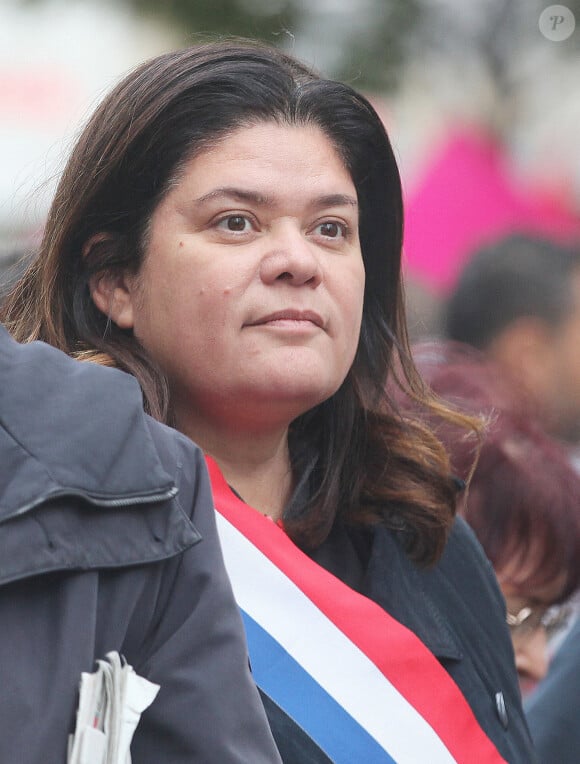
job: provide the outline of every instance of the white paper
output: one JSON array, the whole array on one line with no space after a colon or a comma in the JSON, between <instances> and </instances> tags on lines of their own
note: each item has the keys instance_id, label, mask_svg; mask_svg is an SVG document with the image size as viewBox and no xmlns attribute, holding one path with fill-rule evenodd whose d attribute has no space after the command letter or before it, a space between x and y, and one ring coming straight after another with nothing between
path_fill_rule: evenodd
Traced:
<instances>
[{"instance_id":1,"label":"white paper","mask_svg":"<svg viewBox=\"0 0 580 764\"><path fill-rule=\"evenodd\" d=\"M81 675L79 702L75 731L69 742L68 764L131 764L130 745L142 713L154 700L159 690L159 686L136 674L132 667L124 661L116 651L106 654L106 660L99 660L97 671L92 674L85 673Z\"/></svg>"}]
</instances>

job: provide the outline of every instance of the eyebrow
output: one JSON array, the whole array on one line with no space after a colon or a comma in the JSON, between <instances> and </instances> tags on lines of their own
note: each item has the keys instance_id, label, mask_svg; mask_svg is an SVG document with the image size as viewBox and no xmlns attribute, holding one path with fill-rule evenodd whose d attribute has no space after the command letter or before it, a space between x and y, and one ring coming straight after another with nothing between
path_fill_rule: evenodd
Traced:
<instances>
[{"instance_id":1,"label":"eyebrow","mask_svg":"<svg viewBox=\"0 0 580 764\"><path fill-rule=\"evenodd\" d=\"M194 200L195 206L200 206L211 200L225 197L239 201L252 203L260 206L271 207L275 206L276 202L274 198L254 191L232 187L220 187L209 192ZM351 206L357 208L358 204L357 199L349 195L337 193L338 194L329 194L314 198L311 203L315 207L321 209L328 207L339 206Z\"/></svg>"}]
</instances>

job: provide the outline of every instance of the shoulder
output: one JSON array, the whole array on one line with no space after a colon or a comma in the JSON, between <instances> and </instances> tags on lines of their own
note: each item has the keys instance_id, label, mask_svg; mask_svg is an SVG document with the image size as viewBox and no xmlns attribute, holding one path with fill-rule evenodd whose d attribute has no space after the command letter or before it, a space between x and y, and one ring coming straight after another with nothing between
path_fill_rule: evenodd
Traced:
<instances>
[{"instance_id":1,"label":"shoulder","mask_svg":"<svg viewBox=\"0 0 580 764\"><path fill-rule=\"evenodd\" d=\"M168 476L161 468L145 427L142 397L137 381L130 375L118 370L75 360L43 342L17 344L2 328L0 335L0 408L2 427L8 439L20 446L30 462L43 469L63 494L73 489L98 501L134 495L159 493L161 489L170 487ZM36 492L51 495L50 487Z\"/></svg>"},{"instance_id":2,"label":"shoulder","mask_svg":"<svg viewBox=\"0 0 580 764\"><path fill-rule=\"evenodd\" d=\"M451 529L444 553L437 567L444 576L452 578L454 584L469 602L474 596L476 600L483 596L484 603L488 598L492 606L499 609L499 613L504 617L505 611L504 599L499 587L494 570L481 545L472 530L463 518L457 517Z\"/></svg>"},{"instance_id":3,"label":"shoulder","mask_svg":"<svg viewBox=\"0 0 580 764\"><path fill-rule=\"evenodd\" d=\"M14 543L14 553L3 558L12 564L12 576L26 577L43 570L114 568L168 559L197 543L203 533L197 522L198 513L211 516L212 504L207 492L201 501L201 485L205 468L197 447L175 432L153 422L144 414L140 389L134 378L122 372L89 363L81 363L42 342L20 345L0 327L0 461L8 467L0 472L0 520L14 520L1 525L3 544ZM35 532L41 515L44 533ZM196 523L191 522L196 509Z\"/></svg>"},{"instance_id":4,"label":"shoulder","mask_svg":"<svg viewBox=\"0 0 580 764\"><path fill-rule=\"evenodd\" d=\"M505 619L505 601L492 566L476 536L462 517L456 517L443 554L439 562L431 568L421 570L420 575L422 584L436 603L446 614L465 651L466 640L476 639L481 654L487 646L489 659L508 667L511 674L514 662L513 651Z\"/></svg>"},{"instance_id":5,"label":"shoulder","mask_svg":"<svg viewBox=\"0 0 580 764\"><path fill-rule=\"evenodd\" d=\"M511 641L505 620L505 604L492 567L475 536L463 519L457 517L451 530L443 556L437 564L424 568L417 567L406 555L397 535L385 528L376 527L367 576L367 594L398 620L414 632L439 660L459 687L481 726L496 745L503 756L513 764L530 764L535 760L522 708Z\"/></svg>"},{"instance_id":6,"label":"shoulder","mask_svg":"<svg viewBox=\"0 0 580 764\"><path fill-rule=\"evenodd\" d=\"M526 706L527 716L532 735L542 762L552 761L556 760L562 764L572 764L577 761L580 748L580 729L578 725L580 714L580 617L572 628L553 659L547 676L533 693Z\"/></svg>"},{"instance_id":7,"label":"shoulder","mask_svg":"<svg viewBox=\"0 0 580 764\"><path fill-rule=\"evenodd\" d=\"M79 362L60 350L44 342L19 343L12 338L4 327L0 325L0 373L3 383L1 390L11 396L24 395L30 396L33 392L42 390L46 394L59 397L64 391L73 404L77 402L88 402L90 393L96 394L97 399L109 400L107 396L115 390L119 395L119 389L131 397L140 398L137 381L121 371L96 364Z\"/></svg>"},{"instance_id":8,"label":"shoulder","mask_svg":"<svg viewBox=\"0 0 580 764\"><path fill-rule=\"evenodd\" d=\"M494 634L499 630L503 638L505 629L505 605L494 571L475 535L464 520L458 517L454 522L442 557L436 564L426 567L419 567L409 559L397 534L386 527L375 526L371 554L367 570L367 585L373 598L378 598L386 604L393 603L410 627L424 639L432 628L425 623L425 613L431 610L441 611L444 622L451 624L469 621L473 628L489 628Z\"/></svg>"},{"instance_id":9,"label":"shoulder","mask_svg":"<svg viewBox=\"0 0 580 764\"><path fill-rule=\"evenodd\" d=\"M446 547L443 558L461 559L466 558L466 562L470 559L474 565L478 566L482 564L493 573L493 569L473 531L465 520L461 517L457 516L454 521L450 531Z\"/></svg>"},{"instance_id":10,"label":"shoulder","mask_svg":"<svg viewBox=\"0 0 580 764\"><path fill-rule=\"evenodd\" d=\"M205 536L202 524L206 529L209 522L212 534L215 526L214 505L205 457L199 446L183 434L145 415L145 424L163 470L169 474L177 489L177 498L182 510L190 519L194 520L201 533Z\"/></svg>"}]
</instances>

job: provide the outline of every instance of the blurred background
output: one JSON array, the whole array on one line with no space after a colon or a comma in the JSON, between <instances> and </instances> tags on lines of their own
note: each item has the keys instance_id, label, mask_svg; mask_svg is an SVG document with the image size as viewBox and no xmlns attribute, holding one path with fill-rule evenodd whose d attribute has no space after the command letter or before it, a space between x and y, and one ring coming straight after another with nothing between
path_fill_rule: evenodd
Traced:
<instances>
[{"instance_id":1,"label":"blurred background","mask_svg":"<svg viewBox=\"0 0 580 764\"><path fill-rule=\"evenodd\" d=\"M7 282L21 253L34 250L56 181L72 140L100 97L129 69L149 56L199 40L206 35L235 34L263 39L295 54L328 76L346 81L369 95L385 122L399 160L407 205L405 251L412 335L437 334L439 307L471 250L498 234L513 230L537 232L564 239L580 239L580 0L554 6L535 0L365 0L49 0L0 0L0 267Z\"/></svg>"}]
</instances>

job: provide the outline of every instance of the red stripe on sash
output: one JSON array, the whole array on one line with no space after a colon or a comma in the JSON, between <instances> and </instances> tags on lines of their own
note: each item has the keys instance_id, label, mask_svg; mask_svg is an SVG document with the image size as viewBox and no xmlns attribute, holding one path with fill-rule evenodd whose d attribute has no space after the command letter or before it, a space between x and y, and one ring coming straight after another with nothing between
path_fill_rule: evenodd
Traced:
<instances>
[{"instance_id":1,"label":"red stripe on sash","mask_svg":"<svg viewBox=\"0 0 580 764\"><path fill-rule=\"evenodd\" d=\"M304 554L276 524L237 498L229 487L214 460L206 457L217 510L298 586L319 609L367 656L437 733L457 762L461 764L507 764L475 719L472 710L456 684L434 656L412 631L401 624L374 602L353 590Z\"/></svg>"}]
</instances>

